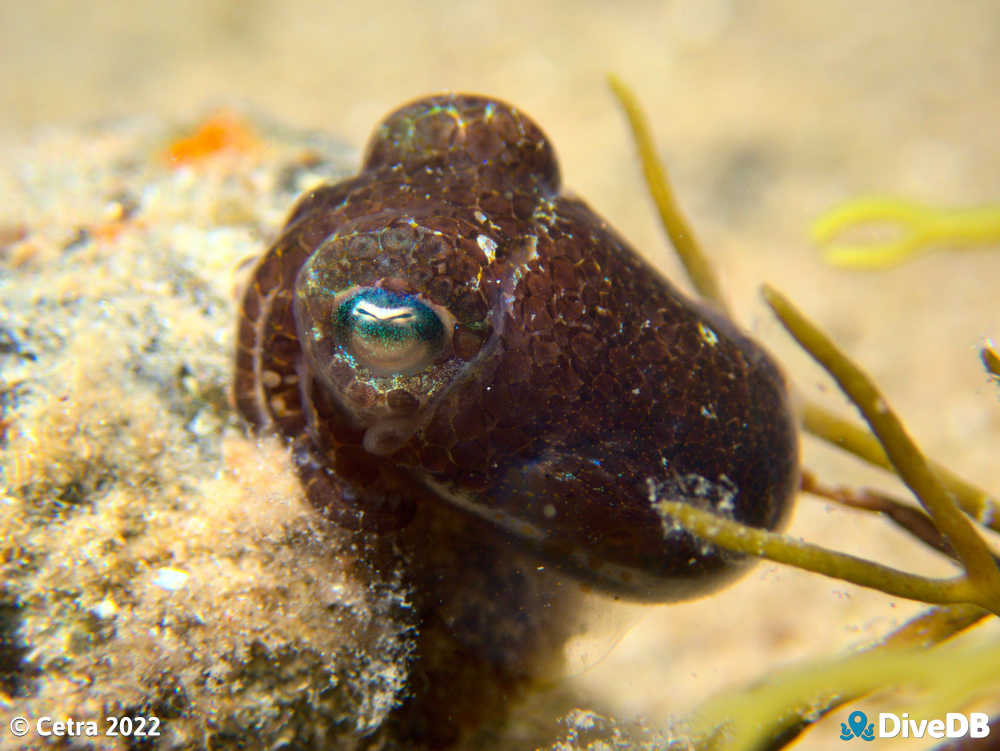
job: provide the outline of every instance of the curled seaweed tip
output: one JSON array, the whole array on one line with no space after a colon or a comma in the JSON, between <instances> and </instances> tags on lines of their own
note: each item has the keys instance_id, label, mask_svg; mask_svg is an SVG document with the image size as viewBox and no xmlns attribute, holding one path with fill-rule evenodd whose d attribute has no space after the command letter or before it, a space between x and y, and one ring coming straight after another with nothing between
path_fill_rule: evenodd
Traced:
<instances>
[{"instance_id":1,"label":"curled seaweed tip","mask_svg":"<svg viewBox=\"0 0 1000 751\"><path fill-rule=\"evenodd\" d=\"M861 197L846 201L819 217L812 226L811 235L814 243L824 248L824 258L830 265L846 268L868 270L889 268L898 265L935 246L972 247L1000 243L1000 205L969 208L953 208L937 207L903 199L880 197ZM834 242L834 238L858 229L876 227L891 232L889 239L871 242Z\"/></svg>"}]
</instances>

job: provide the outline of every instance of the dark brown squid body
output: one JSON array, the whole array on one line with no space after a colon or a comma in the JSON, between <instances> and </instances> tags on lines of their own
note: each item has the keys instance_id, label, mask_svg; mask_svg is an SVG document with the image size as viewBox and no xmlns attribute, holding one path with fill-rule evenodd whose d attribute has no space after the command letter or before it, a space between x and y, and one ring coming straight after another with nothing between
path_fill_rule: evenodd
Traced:
<instances>
[{"instance_id":1,"label":"dark brown squid body","mask_svg":"<svg viewBox=\"0 0 1000 751\"><path fill-rule=\"evenodd\" d=\"M288 437L310 501L342 526L388 530L404 526L419 504L450 504L478 517L538 557L602 589L632 598L665 601L703 594L739 572L743 562L663 523L651 502L662 497L683 500L757 527L775 528L787 517L797 480L797 437L782 375L766 353L725 318L684 297L583 202L561 195L554 150L535 124L509 105L478 97L453 95L422 99L390 115L374 135L358 176L312 191L299 202L280 236L258 264L241 302L235 382L237 408L253 427ZM421 371L379 374L361 364L337 315L342 300L356 294L408 301L438 313L447 330Z\"/></svg>"}]
</instances>

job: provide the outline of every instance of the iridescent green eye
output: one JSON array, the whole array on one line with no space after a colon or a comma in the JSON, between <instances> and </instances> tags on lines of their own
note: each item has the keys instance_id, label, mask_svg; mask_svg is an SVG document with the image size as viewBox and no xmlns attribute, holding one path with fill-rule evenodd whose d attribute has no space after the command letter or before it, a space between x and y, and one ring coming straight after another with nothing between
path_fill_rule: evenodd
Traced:
<instances>
[{"instance_id":1,"label":"iridescent green eye","mask_svg":"<svg viewBox=\"0 0 1000 751\"><path fill-rule=\"evenodd\" d=\"M339 303L334 313L341 342L360 364L378 375L407 374L416 372L427 366L441 350L445 341L445 328L439 316L426 304L413 295L402 294L376 287L363 289Z\"/></svg>"}]
</instances>

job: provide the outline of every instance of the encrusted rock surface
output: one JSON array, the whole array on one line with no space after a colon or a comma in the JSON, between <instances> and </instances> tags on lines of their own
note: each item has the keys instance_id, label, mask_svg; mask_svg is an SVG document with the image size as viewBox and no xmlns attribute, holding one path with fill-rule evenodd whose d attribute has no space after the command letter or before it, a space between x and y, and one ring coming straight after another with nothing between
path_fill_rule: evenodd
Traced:
<instances>
[{"instance_id":1,"label":"encrusted rock surface","mask_svg":"<svg viewBox=\"0 0 1000 751\"><path fill-rule=\"evenodd\" d=\"M295 137L262 139L253 147L176 167L163 157L173 130L149 120L117 123L87 131L47 131L7 150L1 180L14 225L5 226L0 283L0 396L3 408L3 497L0 506L3 634L0 673L10 715L68 717L102 723L107 715L160 716L159 748L224 747L239 740L263 747L349 747L383 720L405 690L407 655L412 647L406 590L371 586L346 573L351 541L319 520L303 502L283 447L275 440L247 440L228 406L234 293L240 270L303 186L343 167L346 151ZM125 748L125 738L78 738L79 747ZM39 742L31 732L24 747Z\"/></svg>"}]
</instances>

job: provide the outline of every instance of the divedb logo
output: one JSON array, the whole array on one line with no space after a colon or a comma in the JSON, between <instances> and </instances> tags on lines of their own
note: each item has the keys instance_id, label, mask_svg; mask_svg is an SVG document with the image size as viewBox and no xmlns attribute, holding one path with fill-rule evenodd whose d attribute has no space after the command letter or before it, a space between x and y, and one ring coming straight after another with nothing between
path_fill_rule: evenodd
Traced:
<instances>
[{"instance_id":1,"label":"divedb logo","mask_svg":"<svg viewBox=\"0 0 1000 751\"><path fill-rule=\"evenodd\" d=\"M867 715L863 711L855 710L848 717L847 722L841 722L841 740L848 741L856 738L865 741L871 741L877 738L931 738L935 739L968 737L973 738L984 738L990 734L989 717L986 713L947 713L944 718L918 720L910 718L908 713L897 714L884 712L878 714L877 722L869 722Z\"/></svg>"}]
</instances>

